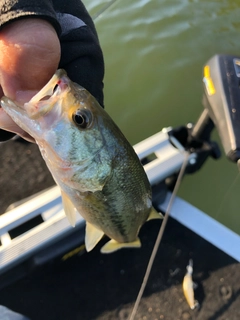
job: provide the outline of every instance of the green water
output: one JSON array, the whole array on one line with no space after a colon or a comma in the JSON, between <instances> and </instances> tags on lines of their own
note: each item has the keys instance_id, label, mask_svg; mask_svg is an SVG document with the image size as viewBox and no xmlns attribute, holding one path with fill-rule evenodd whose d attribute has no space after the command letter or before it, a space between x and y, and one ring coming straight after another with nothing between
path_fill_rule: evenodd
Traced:
<instances>
[{"instance_id":1,"label":"green water","mask_svg":"<svg viewBox=\"0 0 240 320\"><path fill-rule=\"evenodd\" d=\"M176 126L196 121L203 108L201 102L203 90L202 79L202 69L207 60L217 53L228 53L240 55L240 6L238 0L212 1L204 0L115 0L115 1L85 0L84 3L94 18L105 58L106 69L105 84L105 107L133 145L167 126ZM202 210L240 234L240 179L236 165L227 161L223 155L221 160L216 161L209 159L202 169L197 173L184 179L180 190L179 195ZM218 135L214 133L214 139L218 139Z\"/></svg>"}]
</instances>

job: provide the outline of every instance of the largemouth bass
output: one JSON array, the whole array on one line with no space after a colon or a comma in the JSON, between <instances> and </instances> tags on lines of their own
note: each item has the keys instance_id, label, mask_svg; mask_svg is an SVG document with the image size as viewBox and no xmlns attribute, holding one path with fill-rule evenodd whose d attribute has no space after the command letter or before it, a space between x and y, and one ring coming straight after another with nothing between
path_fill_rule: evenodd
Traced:
<instances>
[{"instance_id":1,"label":"largemouth bass","mask_svg":"<svg viewBox=\"0 0 240 320\"><path fill-rule=\"evenodd\" d=\"M49 82L27 103L22 107L6 97L2 98L1 103L2 107L19 126L33 137L38 145L42 155L54 179L61 189L64 210L70 222L74 227L76 210L86 221L86 229L85 242L87 251L92 250L105 233L111 240L102 247L101 252L106 253L114 251L124 247L140 247L141 245L138 235L141 226L150 218L161 218L152 208L151 188L145 172L134 150L115 123L89 92L82 87L70 80L64 70L58 70Z\"/></svg>"}]
</instances>

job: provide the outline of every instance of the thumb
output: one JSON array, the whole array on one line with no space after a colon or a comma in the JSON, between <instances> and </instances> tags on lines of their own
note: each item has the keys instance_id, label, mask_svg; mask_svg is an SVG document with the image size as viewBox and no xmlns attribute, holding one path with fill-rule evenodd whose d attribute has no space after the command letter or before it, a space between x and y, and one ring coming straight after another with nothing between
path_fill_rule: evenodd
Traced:
<instances>
[{"instance_id":1,"label":"thumb","mask_svg":"<svg viewBox=\"0 0 240 320\"><path fill-rule=\"evenodd\" d=\"M0 83L4 94L13 100L21 100L25 102L46 84L58 67L60 56L60 45L58 37L55 30L50 23L44 20L33 18L29 18L12 22L0 31Z\"/></svg>"}]
</instances>

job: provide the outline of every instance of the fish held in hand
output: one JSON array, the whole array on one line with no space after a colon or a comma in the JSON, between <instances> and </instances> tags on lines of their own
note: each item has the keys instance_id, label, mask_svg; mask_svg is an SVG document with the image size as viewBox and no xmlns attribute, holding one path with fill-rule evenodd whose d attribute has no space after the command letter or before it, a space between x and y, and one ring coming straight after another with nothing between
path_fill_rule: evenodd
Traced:
<instances>
[{"instance_id":1,"label":"fish held in hand","mask_svg":"<svg viewBox=\"0 0 240 320\"><path fill-rule=\"evenodd\" d=\"M92 250L105 233L111 240L102 247L101 252L106 253L115 251L123 247L140 247L141 243L138 237L139 230L146 220L153 218L161 218L161 214L155 213L152 207L151 188L145 172L135 152L118 127L90 93L82 87L70 80L64 70L58 70L49 82L27 103L21 106L6 97L2 98L1 103L2 107L19 126L34 138L53 177L61 190L64 210L71 224L75 226L75 215L77 211L86 221L86 229L85 242L87 251Z\"/></svg>"}]
</instances>

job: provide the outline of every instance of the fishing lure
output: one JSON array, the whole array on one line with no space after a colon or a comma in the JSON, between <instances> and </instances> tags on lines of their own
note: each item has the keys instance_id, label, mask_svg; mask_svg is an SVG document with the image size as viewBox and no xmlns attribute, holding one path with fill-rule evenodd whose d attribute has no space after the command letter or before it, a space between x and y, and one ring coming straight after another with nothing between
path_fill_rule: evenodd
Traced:
<instances>
[{"instance_id":1,"label":"fishing lure","mask_svg":"<svg viewBox=\"0 0 240 320\"><path fill-rule=\"evenodd\" d=\"M186 275L184 276L183 283L183 289L184 295L189 305L192 310L199 306L199 305L198 301L194 299L194 289L196 286L193 281L192 279L193 267L193 262L190 258L189 263L190 264L186 267L187 271Z\"/></svg>"}]
</instances>

